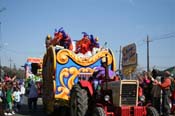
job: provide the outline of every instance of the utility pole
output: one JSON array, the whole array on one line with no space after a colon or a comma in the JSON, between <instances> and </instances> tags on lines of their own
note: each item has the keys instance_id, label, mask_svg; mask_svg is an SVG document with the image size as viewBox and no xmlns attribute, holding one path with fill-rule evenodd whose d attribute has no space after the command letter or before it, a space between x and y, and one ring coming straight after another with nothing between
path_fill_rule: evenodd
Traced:
<instances>
[{"instance_id":1,"label":"utility pole","mask_svg":"<svg viewBox=\"0 0 175 116\"><path fill-rule=\"evenodd\" d=\"M0 51L1 51L2 45L2 40L1 27L1 20L0 23ZM1 75L1 66L2 68L1 63L1 53L0 54L0 77ZM5 10L7 9L4 7L0 9L0 13L4 11Z\"/></svg>"},{"instance_id":2,"label":"utility pole","mask_svg":"<svg viewBox=\"0 0 175 116\"><path fill-rule=\"evenodd\" d=\"M11 60L11 58L9 59L10 65L10 70L11 68L12 58Z\"/></svg>"},{"instance_id":3,"label":"utility pole","mask_svg":"<svg viewBox=\"0 0 175 116\"><path fill-rule=\"evenodd\" d=\"M121 47L120 45L119 57L119 76L121 73Z\"/></svg>"},{"instance_id":4,"label":"utility pole","mask_svg":"<svg viewBox=\"0 0 175 116\"><path fill-rule=\"evenodd\" d=\"M120 53L119 54L119 57L118 55L119 59L118 65L119 63L118 68L118 72L120 76L121 74L121 47L122 49L121 45L119 50L120 51L116 50L116 54Z\"/></svg>"},{"instance_id":5,"label":"utility pole","mask_svg":"<svg viewBox=\"0 0 175 116\"><path fill-rule=\"evenodd\" d=\"M147 72L149 72L149 63L150 65L149 60L149 43L152 41L149 40L149 36L147 34L147 41L146 39L147 45Z\"/></svg>"}]
</instances>

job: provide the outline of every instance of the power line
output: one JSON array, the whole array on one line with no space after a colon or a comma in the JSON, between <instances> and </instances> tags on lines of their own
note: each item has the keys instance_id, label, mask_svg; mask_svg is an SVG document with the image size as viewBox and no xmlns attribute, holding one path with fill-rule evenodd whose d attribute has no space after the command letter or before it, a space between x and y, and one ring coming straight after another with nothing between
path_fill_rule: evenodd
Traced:
<instances>
[{"instance_id":1,"label":"power line","mask_svg":"<svg viewBox=\"0 0 175 116\"><path fill-rule=\"evenodd\" d=\"M160 38L154 39L152 40L154 41L166 39L175 39L175 35L168 35L170 36Z\"/></svg>"},{"instance_id":2,"label":"power line","mask_svg":"<svg viewBox=\"0 0 175 116\"><path fill-rule=\"evenodd\" d=\"M175 32L171 32L171 33L164 34L158 37L151 37L156 39L151 39L152 42L160 40L173 39L175 39ZM141 41L136 42L137 46L139 47L146 44L145 41L145 40ZM140 43L139 44L139 42L140 42Z\"/></svg>"}]
</instances>

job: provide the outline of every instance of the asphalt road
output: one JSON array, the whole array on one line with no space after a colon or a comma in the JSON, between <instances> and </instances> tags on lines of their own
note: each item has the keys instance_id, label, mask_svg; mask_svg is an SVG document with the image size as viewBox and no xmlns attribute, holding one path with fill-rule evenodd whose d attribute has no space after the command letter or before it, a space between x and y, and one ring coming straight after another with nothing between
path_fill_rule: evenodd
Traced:
<instances>
[{"instance_id":1,"label":"asphalt road","mask_svg":"<svg viewBox=\"0 0 175 116\"><path fill-rule=\"evenodd\" d=\"M31 112L33 111L29 111L27 104L27 97L24 98L24 103L21 107L21 110L13 116L47 116L43 109L42 100L41 98L38 99L37 106L37 110L34 112L35 111Z\"/></svg>"},{"instance_id":2,"label":"asphalt road","mask_svg":"<svg viewBox=\"0 0 175 116\"><path fill-rule=\"evenodd\" d=\"M27 97L25 97L24 100L24 104L22 106L20 111L14 115L12 116L48 116L44 110L43 107L42 99L40 98L38 99L37 104L37 110L35 112L29 111L27 103ZM64 108L65 109L61 109L61 107L58 111L58 109L55 111L54 112L51 116L69 116L69 110Z\"/></svg>"},{"instance_id":3,"label":"asphalt road","mask_svg":"<svg viewBox=\"0 0 175 116\"><path fill-rule=\"evenodd\" d=\"M47 116L47 115L43 109L42 100L41 98L38 99L37 106L37 110L34 112L29 111L27 104L27 97L25 97L24 102L24 104L22 106L20 111L14 115L12 116ZM63 109L62 111L58 110L53 113L52 116L69 116L68 110ZM169 116L173 116L175 115L171 115Z\"/></svg>"}]
</instances>

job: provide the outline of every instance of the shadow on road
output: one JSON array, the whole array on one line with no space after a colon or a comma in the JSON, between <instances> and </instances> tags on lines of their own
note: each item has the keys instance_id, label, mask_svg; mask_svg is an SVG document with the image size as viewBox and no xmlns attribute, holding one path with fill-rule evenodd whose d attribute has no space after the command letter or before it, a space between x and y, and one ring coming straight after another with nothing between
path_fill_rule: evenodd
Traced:
<instances>
[{"instance_id":1,"label":"shadow on road","mask_svg":"<svg viewBox=\"0 0 175 116\"><path fill-rule=\"evenodd\" d=\"M21 112L16 113L16 115L14 116L48 116L45 111L44 110L43 105L39 105L37 106L37 110L35 111L29 111L29 110L27 105L22 105L22 107L20 111ZM64 107L57 109L50 115L49 116L69 116L69 109Z\"/></svg>"},{"instance_id":2,"label":"shadow on road","mask_svg":"<svg viewBox=\"0 0 175 116\"><path fill-rule=\"evenodd\" d=\"M29 110L27 105L23 104L25 105L22 105L21 109L18 113L17 112L15 116L47 116L44 111L43 108L43 106L42 105L38 105L37 108L37 110L35 111L31 111Z\"/></svg>"}]
</instances>

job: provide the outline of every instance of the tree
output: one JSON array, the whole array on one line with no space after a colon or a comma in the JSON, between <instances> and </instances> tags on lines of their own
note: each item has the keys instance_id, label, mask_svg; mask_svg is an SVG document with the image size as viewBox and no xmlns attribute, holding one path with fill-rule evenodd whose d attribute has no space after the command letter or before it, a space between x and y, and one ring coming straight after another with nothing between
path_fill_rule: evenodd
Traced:
<instances>
[{"instance_id":1,"label":"tree","mask_svg":"<svg viewBox=\"0 0 175 116\"><path fill-rule=\"evenodd\" d=\"M4 66L3 65L2 69L4 72L4 74L8 74L11 78L12 77L15 75L17 76L17 79L20 79L25 77L25 73L24 69L19 69L21 68L17 69L16 68L15 66L13 69L8 68L10 67ZM4 75L3 76L4 78Z\"/></svg>"}]
</instances>

